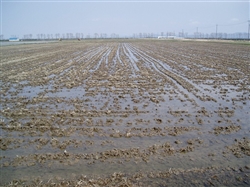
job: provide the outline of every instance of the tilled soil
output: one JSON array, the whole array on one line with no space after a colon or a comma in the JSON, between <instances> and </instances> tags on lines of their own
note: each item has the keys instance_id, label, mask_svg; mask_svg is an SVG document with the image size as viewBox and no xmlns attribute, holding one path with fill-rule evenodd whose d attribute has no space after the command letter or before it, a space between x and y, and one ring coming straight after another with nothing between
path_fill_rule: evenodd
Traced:
<instances>
[{"instance_id":1,"label":"tilled soil","mask_svg":"<svg viewBox=\"0 0 250 187\"><path fill-rule=\"evenodd\" d=\"M1 175L0 185L11 186L146 186L250 186L250 180L250 132L249 119L250 81L249 77L250 47L249 43L223 42L206 42L163 40L85 40L11 46L1 46L0 83L1 87L0 124L0 161Z\"/></svg>"}]
</instances>

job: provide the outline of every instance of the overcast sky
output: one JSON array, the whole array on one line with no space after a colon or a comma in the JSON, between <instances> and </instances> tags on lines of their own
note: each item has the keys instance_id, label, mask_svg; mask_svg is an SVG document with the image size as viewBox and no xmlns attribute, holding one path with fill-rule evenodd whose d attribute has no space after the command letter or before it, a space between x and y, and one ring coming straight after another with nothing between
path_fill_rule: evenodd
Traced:
<instances>
[{"instance_id":1,"label":"overcast sky","mask_svg":"<svg viewBox=\"0 0 250 187\"><path fill-rule=\"evenodd\" d=\"M229 1L221 0L214 1L208 0L191 1L186 0L178 1L180 0L172 1L165 0L159 1L143 1L139 0L135 1L131 0L125 1L118 0L114 1L81 1L77 0L73 1L55 0L52 1L48 0L1 0L1 33L6 38L16 35L17 37L22 38L24 34L33 34L33 38L40 34L54 34L58 33L62 34L71 33L83 33L85 37L88 33L92 36L96 33L105 33L109 36L112 32L123 36L131 36L135 33L152 33L159 34L162 32L173 32L177 33L183 31L192 34L197 31L204 33L216 32L216 24L218 24L218 32L225 32L229 33L238 32L248 32L248 25L247 21L250 20L250 5L249 0L227 0Z\"/></svg>"}]
</instances>

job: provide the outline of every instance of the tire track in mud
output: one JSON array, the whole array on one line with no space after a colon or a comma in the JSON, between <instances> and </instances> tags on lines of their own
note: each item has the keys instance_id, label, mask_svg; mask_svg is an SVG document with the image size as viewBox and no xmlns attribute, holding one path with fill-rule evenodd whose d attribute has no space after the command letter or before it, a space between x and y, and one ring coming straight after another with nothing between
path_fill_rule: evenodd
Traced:
<instances>
[{"instance_id":1,"label":"tire track in mud","mask_svg":"<svg viewBox=\"0 0 250 187\"><path fill-rule=\"evenodd\" d=\"M108 58L105 60L108 60L107 69L109 70L107 70L109 75L112 75L110 76L117 74L117 71L122 68L121 67L120 61L118 64L117 61L118 60L119 60L117 55L119 52L119 44L114 44L113 43L112 48L109 55L108 54Z\"/></svg>"},{"instance_id":2,"label":"tire track in mud","mask_svg":"<svg viewBox=\"0 0 250 187\"><path fill-rule=\"evenodd\" d=\"M149 65L146 67L148 68L152 67L156 72L166 77L170 78L170 79L178 88L178 89L182 91L192 99L194 100L196 104L201 102L197 99L197 95L193 93L194 89L197 93L198 89L195 86L190 83L190 81L186 80L180 76L171 71L171 68L169 67L165 67L167 66L162 64L164 63L150 56L143 52L139 49L135 47L131 46L131 43L129 46L131 50L139 60L143 64L147 63L145 64ZM192 92L192 96L191 94Z\"/></svg>"},{"instance_id":3,"label":"tire track in mud","mask_svg":"<svg viewBox=\"0 0 250 187\"><path fill-rule=\"evenodd\" d=\"M122 51L122 55L121 57L123 58L121 58L124 64L126 64L129 68L130 66L129 70L130 69L133 76L134 77L138 76L136 75L139 69L138 68L134 63L134 61L129 54L129 52L127 52L127 47L124 43L121 45Z\"/></svg>"},{"instance_id":4,"label":"tire track in mud","mask_svg":"<svg viewBox=\"0 0 250 187\"><path fill-rule=\"evenodd\" d=\"M96 59L92 60L91 59L92 64L90 68L89 67L89 72L93 73L94 72L98 70L101 64L101 63L105 63L105 64L107 68L108 57L112 49L113 48L106 48Z\"/></svg>"},{"instance_id":5,"label":"tire track in mud","mask_svg":"<svg viewBox=\"0 0 250 187\"><path fill-rule=\"evenodd\" d=\"M146 62L149 66L153 68L154 70L162 75L167 77L171 79L171 81L175 83L176 86L187 95L196 102L196 104L204 105L204 100L201 95L205 92L199 89L191 81L184 77L175 73L172 68L163 62L147 54L136 47L130 44L129 43L129 47L131 50L139 60L142 64ZM215 99L210 97L209 100L216 102L216 100Z\"/></svg>"},{"instance_id":6,"label":"tire track in mud","mask_svg":"<svg viewBox=\"0 0 250 187\"><path fill-rule=\"evenodd\" d=\"M119 63L123 66L124 66L124 64L121 60L120 57L120 53L122 46L122 44L119 44L118 47L117 51L116 51L115 62L118 61L116 59L118 59Z\"/></svg>"},{"instance_id":7,"label":"tire track in mud","mask_svg":"<svg viewBox=\"0 0 250 187\"><path fill-rule=\"evenodd\" d=\"M82 82L88 79L90 79L91 75L98 69L103 57L108 53L109 47L103 46L103 45L99 47L94 49L89 52L88 51L84 53L83 54L81 58L78 58L77 62L75 61L71 61L72 65L68 67L72 68L69 70L65 69L65 66L63 69L67 72L63 74L56 77L56 85L60 85L64 86L66 81L72 81L71 86L69 85L66 87L70 88L76 86L78 85L76 84L82 84Z\"/></svg>"},{"instance_id":8,"label":"tire track in mud","mask_svg":"<svg viewBox=\"0 0 250 187\"><path fill-rule=\"evenodd\" d=\"M137 65L136 63L138 60L133 54L129 47L128 48L128 44L124 43L123 42L124 51L127 57L129 58L133 68L135 71L135 73L139 71L140 71L140 70Z\"/></svg>"},{"instance_id":9,"label":"tire track in mud","mask_svg":"<svg viewBox=\"0 0 250 187\"><path fill-rule=\"evenodd\" d=\"M154 57L148 55L144 52L137 48L132 46L130 46L132 50L134 50L135 53L145 60L151 63L157 71L162 73L174 80L176 82L184 88L189 91L191 91L191 89L197 89L191 82L184 77L173 72L173 70L171 67L159 60L154 58Z\"/></svg>"},{"instance_id":10,"label":"tire track in mud","mask_svg":"<svg viewBox=\"0 0 250 187\"><path fill-rule=\"evenodd\" d=\"M171 67L159 60L158 60L151 56L146 54L136 47L135 47L130 44L126 43L122 43L115 49L117 50L116 54L113 58L113 61L116 61L118 59L121 64L126 64L129 68L127 69L132 71L131 72L133 76L137 76L141 73L141 69L143 66L150 70L152 69L165 78L165 77L170 78L170 79L178 88L183 95L187 96L193 101L197 104L202 102L202 96L199 96L198 93L200 90L195 87L187 78L181 76L174 73ZM107 59L112 49L108 49L102 56L100 61L99 61L95 71L97 71L100 66L100 65L104 59L103 58ZM114 71L115 73L114 67L110 67L109 72ZM122 52L119 52L119 51L121 47ZM204 105L204 103L201 104ZM141 65L142 67L139 66Z\"/></svg>"}]
</instances>

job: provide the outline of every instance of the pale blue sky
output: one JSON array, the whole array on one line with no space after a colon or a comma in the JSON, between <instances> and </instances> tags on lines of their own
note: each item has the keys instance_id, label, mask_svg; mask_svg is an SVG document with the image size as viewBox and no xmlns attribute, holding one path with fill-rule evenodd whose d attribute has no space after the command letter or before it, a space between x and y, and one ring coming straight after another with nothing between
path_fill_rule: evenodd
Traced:
<instances>
[{"instance_id":1,"label":"pale blue sky","mask_svg":"<svg viewBox=\"0 0 250 187\"><path fill-rule=\"evenodd\" d=\"M216 24L218 24L218 32L225 32L229 33L238 32L248 32L249 8L249 0L228 1L220 0L212 2L208 0L204 1L202 0L195 2L196 0L185 2L185 0L179 1L142 1L138 0L122 1L84 1L32 0L20 1L22 0L1 0L1 33L6 38L15 35L22 39L24 34L33 34L33 39L38 34L53 34L60 33L61 35L67 33L83 33L85 37L89 33L92 37L94 33L105 33L109 35L115 33L121 36L131 36L135 33L153 33L158 34L162 32L182 32L182 29L190 34L194 33L198 27L198 32L208 33L215 32L216 28Z\"/></svg>"}]
</instances>

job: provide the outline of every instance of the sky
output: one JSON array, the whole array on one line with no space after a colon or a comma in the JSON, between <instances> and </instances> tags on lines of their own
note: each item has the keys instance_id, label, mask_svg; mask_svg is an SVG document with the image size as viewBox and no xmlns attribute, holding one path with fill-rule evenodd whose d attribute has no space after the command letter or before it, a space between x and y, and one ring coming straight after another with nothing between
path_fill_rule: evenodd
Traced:
<instances>
[{"instance_id":1,"label":"sky","mask_svg":"<svg viewBox=\"0 0 250 187\"><path fill-rule=\"evenodd\" d=\"M248 20L250 20L250 0L185 0L164 0L158 1L136 0L114 0L106 1L102 0L96 1L72 0L74 1L58 0L1 0L1 27L0 31L4 38L8 38L14 36L21 38L26 34L32 34L33 38L37 38L37 34L54 34L58 33L62 34L71 33L83 33L84 36L89 35L94 37L94 33L106 33L108 37L113 33L119 34L119 36L130 36L141 33L151 33L158 34L169 32L173 32L177 33L182 32L192 34L197 31L204 33L209 33L216 32L216 24L217 26L217 32L224 32L228 33L241 32L248 32Z\"/></svg>"}]
</instances>

